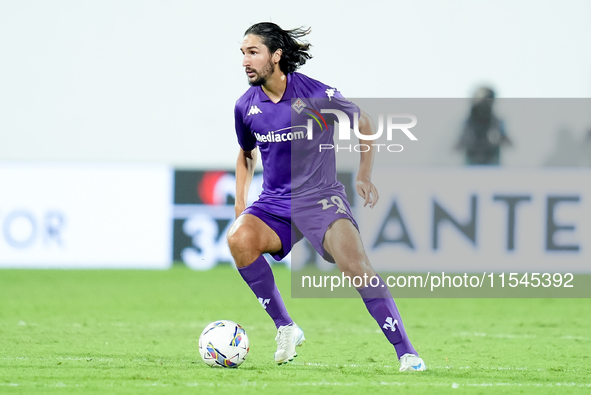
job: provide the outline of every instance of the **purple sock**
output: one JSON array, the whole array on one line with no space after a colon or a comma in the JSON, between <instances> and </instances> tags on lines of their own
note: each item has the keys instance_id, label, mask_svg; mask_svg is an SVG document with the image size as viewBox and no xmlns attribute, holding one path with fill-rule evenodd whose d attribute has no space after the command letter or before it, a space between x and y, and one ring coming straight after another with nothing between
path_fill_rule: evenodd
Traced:
<instances>
[{"instance_id":1,"label":"purple sock","mask_svg":"<svg viewBox=\"0 0 591 395\"><path fill-rule=\"evenodd\" d=\"M389 290L380 276L376 276L380 279L377 287L368 286L358 290L369 312L379 325L387 339L395 348L398 358L407 353L418 355L409 340L403 325L402 320L392 296Z\"/></svg>"},{"instance_id":2,"label":"purple sock","mask_svg":"<svg viewBox=\"0 0 591 395\"><path fill-rule=\"evenodd\" d=\"M265 258L261 255L252 263L249 266L238 268L239 273L254 293L258 300L269 315L273 320L277 328L294 323L287 311L281 296L275 282L272 270Z\"/></svg>"}]
</instances>

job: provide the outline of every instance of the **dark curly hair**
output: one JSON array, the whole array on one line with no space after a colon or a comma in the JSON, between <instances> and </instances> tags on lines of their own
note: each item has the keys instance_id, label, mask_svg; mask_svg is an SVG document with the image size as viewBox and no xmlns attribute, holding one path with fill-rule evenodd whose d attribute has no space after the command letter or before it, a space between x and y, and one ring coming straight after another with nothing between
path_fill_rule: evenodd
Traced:
<instances>
[{"instance_id":1,"label":"dark curly hair","mask_svg":"<svg viewBox=\"0 0 591 395\"><path fill-rule=\"evenodd\" d=\"M283 30L277 25L271 22L261 22L253 25L247 29L244 35L252 34L261 37L264 45L266 45L272 55L278 49L282 49L282 55L279 64L281 71L286 74L293 73L309 59L312 57L309 51L311 44L298 40L310 33L311 29L302 27L290 30Z\"/></svg>"}]
</instances>

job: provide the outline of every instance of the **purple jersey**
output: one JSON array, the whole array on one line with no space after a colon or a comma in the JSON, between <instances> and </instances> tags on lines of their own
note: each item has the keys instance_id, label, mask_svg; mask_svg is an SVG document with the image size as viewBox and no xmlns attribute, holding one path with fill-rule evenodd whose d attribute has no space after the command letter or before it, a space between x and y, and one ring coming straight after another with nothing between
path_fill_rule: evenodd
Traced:
<instances>
[{"instance_id":1,"label":"purple jersey","mask_svg":"<svg viewBox=\"0 0 591 395\"><path fill-rule=\"evenodd\" d=\"M337 109L347 114L352 123L355 113L360 114L359 108L347 100L335 89L299 73L287 74L287 85L283 96L278 103L273 103L259 86L252 86L235 104L235 126L239 145L247 152L259 146L263 164L263 196L278 198L288 198L306 195L341 186L336 177L336 165L334 149L319 151L319 144L333 144L333 126L329 114L323 114L319 117L321 109ZM313 141L307 138L306 120L314 118ZM307 109L312 116L306 117L303 108Z\"/></svg>"}]
</instances>

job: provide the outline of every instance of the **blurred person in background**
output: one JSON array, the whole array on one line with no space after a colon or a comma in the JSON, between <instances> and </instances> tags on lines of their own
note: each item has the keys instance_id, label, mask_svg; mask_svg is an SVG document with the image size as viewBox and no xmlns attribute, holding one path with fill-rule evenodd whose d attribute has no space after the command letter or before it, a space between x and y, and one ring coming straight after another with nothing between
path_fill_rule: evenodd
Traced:
<instances>
[{"instance_id":1,"label":"blurred person in background","mask_svg":"<svg viewBox=\"0 0 591 395\"><path fill-rule=\"evenodd\" d=\"M510 146L512 144L506 133L503 120L499 119L494 112L494 104L495 94L494 90L488 87L481 87L475 93L473 97L470 112L464 124L461 136L456 146L457 149L465 152L465 164L470 165L500 165L500 152L502 146Z\"/></svg>"},{"instance_id":2,"label":"blurred person in background","mask_svg":"<svg viewBox=\"0 0 591 395\"><path fill-rule=\"evenodd\" d=\"M585 166L591 166L591 128L589 128L587 132L584 140L582 146L583 156L582 165Z\"/></svg>"}]
</instances>

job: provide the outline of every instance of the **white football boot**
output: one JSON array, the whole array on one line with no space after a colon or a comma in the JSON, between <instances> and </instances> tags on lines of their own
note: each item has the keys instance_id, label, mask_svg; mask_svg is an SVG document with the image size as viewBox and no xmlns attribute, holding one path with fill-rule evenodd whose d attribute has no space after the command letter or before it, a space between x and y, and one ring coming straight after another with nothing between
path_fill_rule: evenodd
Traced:
<instances>
[{"instance_id":1,"label":"white football boot","mask_svg":"<svg viewBox=\"0 0 591 395\"><path fill-rule=\"evenodd\" d=\"M423 371L428 370L423 360L419 357L413 354L408 353L403 355L400 359L400 363L401 365L399 371Z\"/></svg>"},{"instance_id":2,"label":"white football boot","mask_svg":"<svg viewBox=\"0 0 591 395\"><path fill-rule=\"evenodd\" d=\"M297 355L295 348L302 345L305 340L304 332L294 323L282 327L281 325L278 329L277 335L275 339L277 342L277 350L274 357L277 364L281 365L290 361Z\"/></svg>"}]
</instances>

